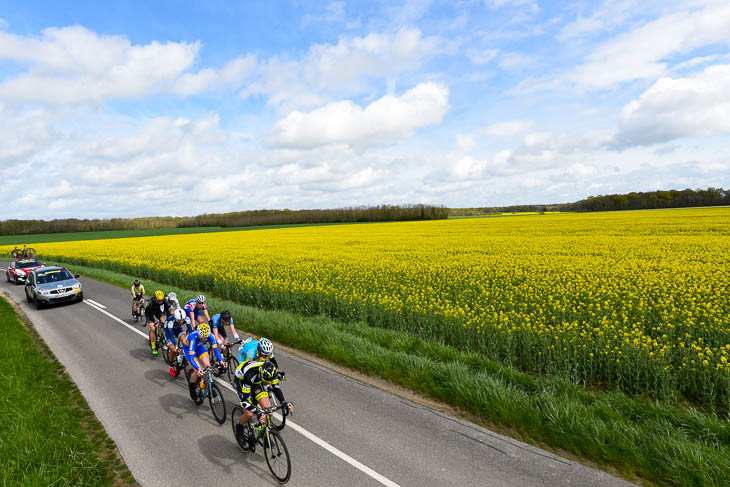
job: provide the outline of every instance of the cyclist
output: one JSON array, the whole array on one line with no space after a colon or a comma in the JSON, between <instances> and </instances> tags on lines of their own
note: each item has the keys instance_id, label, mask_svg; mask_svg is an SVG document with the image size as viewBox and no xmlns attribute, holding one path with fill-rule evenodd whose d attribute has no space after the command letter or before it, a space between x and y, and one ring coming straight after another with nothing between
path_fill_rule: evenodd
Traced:
<instances>
[{"instance_id":1,"label":"cyclist","mask_svg":"<svg viewBox=\"0 0 730 487\"><path fill-rule=\"evenodd\" d=\"M239 364L245 364L249 362L262 362L269 359L278 369L278 364L274 356L272 342L268 339L263 337L258 340L247 339L239 349Z\"/></svg>"},{"instance_id":2,"label":"cyclist","mask_svg":"<svg viewBox=\"0 0 730 487\"><path fill-rule=\"evenodd\" d=\"M197 329L188 335L183 341L183 348L188 361L194 369L190 379L190 394L192 399L195 400L198 393L197 383L200 379L200 390L204 389L205 385L200 372L202 364L205 368L210 368L210 359L205 344L208 343L214 351L217 358L224 368L227 368L227 363L223 360L214 338L210 333L210 328L207 322L201 322Z\"/></svg>"},{"instance_id":3,"label":"cyclist","mask_svg":"<svg viewBox=\"0 0 730 487\"><path fill-rule=\"evenodd\" d=\"M202 323L204 317L206 323L210 323L210 318L207 307L205 296L201 294L195 298L188 301L183 308L193 324L194 329L198 323Z\"/></svg>"},{"instance_id":4,"label":"cyclist","mask_svg":"<svg viewBox=\"0 0 730 487\"><path fill-rule=\"evenodd\" d=\"M145 295L146 295L144 286L140 282L138 279L135 279L132 288L131 286L132 309L132 314L134 318L137 315L141 302L143 302Z\"/></svg>"},{"instance_id":5,"label":"cyclist","mask_svg":"<svg viewBox=\"0 0 730 487\"><path fill-rule=\"evenodd\" d=\"M263 383L269 383L274 394L281 404L288 408L289 412L293 412L293 404L285 401L283 393L278 384L279 371L272 361L267 360L262 362L257 361L246 364L241 363L236 371L236 389L241 405L244 410L235 429L235 434L239 443L243 443L243 426L255 413L260 424L265 424L265 415L255 407L257 403L265 409L270 407L269 395L263 388Z\"/></svg>"},{"instance_id":6,"label":"cyclist","mask_svg":"<svg viewBox=\"0 0 730 487\"><path fill-rule=\"evenodd\" d=\"M158 353L155 342L156 325L162 326L164 322L169 314L169 304L164 294L161 290L156 290L153 297L150 298L145 312L149 328L150 345L153 355L157 355Z\"/></svg>"},{"instance_id":7,"label":"cyclist","mask_svg":"<svg viewBox=\"0 0 730 487\"><path fill-rule=\"evenodd\" d=\"M181 309L181 307L178 299L175 292L170 292L167 296L168 301L170 306L170 314L172 315L176 309Z\"/></svg>"},{"instance_id":8,"label":"cyclist","mask_svg":"<svg viewBox=\"0 0 730 487\"><path fill-rule=\"evenodd\" d=\"M225 325L230 326L234 341L238 341L240 338L234 326L232 315L229 310L225 310L220 313L215 315L211 319L211 328L219 346L223 346L227 347L229 343L225 327Z\"/></svg>"},{"instance_id":9,"label":"cyclist","mask_svg":"<svg viewBox=\"0 0 730 487\"><path fill-rule=\"evenodd\" d=\"M145 289L138 279L135 279L131 288L131 296L133 300L137 294L137 292L141 292L141 296L146 296Z\"/></svg>"},{"instance_id":10,"label":"cyclist","mask_svg":"<svg viewBox=\"0 0 730 487\"><path fill-rule=\"evenodd\" d=\"M171 364L170 369L170 375L174 377L177 375L177 366L182 365L174 363L176 355L176 346L185 340L186 334L183 330L183 325L186 326L188 333L192 332L190 321L182 309L174 309L173 314L168 316L164 324L164 331L169 351L169 360Z\"/></svg>"}]
</instances>

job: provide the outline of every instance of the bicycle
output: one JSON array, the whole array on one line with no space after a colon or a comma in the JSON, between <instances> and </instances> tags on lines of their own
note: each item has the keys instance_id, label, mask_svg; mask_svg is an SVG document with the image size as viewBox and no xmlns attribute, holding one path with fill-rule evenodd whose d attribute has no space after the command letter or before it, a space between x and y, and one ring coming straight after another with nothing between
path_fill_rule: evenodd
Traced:
<instances>
[{"instance_id":1,"label":"bicycle","mask_svg":"<svg viewBox=\"0 0 730 487\"><path fill-rule=\"evenodd\" d=\"M132 304L132 317L134 320L136 322L145 315L145 310L144 297L140 296L141 297L134 297Z\"/></svg>"},{"instance_id":2,"label":"bicycle","mask_svg":"<svg viewBox=\"0 0 730 487\"><path fill-rule=\"evenodd\" d=\"M227 381L235 388L235 372L239 365L239 362L235 354L232 350L233 346L243 343L241 339L231 342L226 346L221 346L221 354L224 362L229 366L225 369ZM223 374L224 370L221 364L217 360L214 354L210 354L211 358L211 366L215 368L215 375L219 376Z\"/></svg>"},{"instance_id":3,"label":"bicycle","mask_svg":"<svg viewBox=\"0 0 730 487\"><path fill-rule=\"evenodd\" d=\"M203 369L205 388L201 390L196 384L196 396L193 400L197 406L202 404L205 398L208 398L211 410L215 419L219 424L223 424L226 419L226 409L225 400L219 388L214 382L213 374L210 367ZM190 386L192 373L193 371L192 367L186 367L185 372L188 385Z\"/></svg>"},{"instance_id":4,"label":"bicycle","mask_svg":"<svg viewBox=\"0 0 730 487\"><path fill-rule=\"evenodd\" d=\"M167 340L164 334L164 325L161 320L156 323L155 330L155 342L157 350L161 353L166 364L170 364L169 352L169 348L167 345Z\"/></svg>"},{"instance_id":5,"label":"bicycle","mask_svg":"<svg viewBox=\"0 0 730 487\"><path fill-rule=\"evenodd\" d=\"M281 414L281 421L276 417L272 415L271 417L272 427L278 431L282 431L285 426L288 409L284 409L286 411ZM276 396L272 391L272 386L268 383L263 383L263 389L269 393L270 402L275 409L278 409L282 406ZM284 372L279 372L278 380L283 381L286 380Z\"/></svg>"},{"instance_id":6,"label":"bicycle","mask_svg":"<svg viewBox=\"0 0 730 487\"><path fill-rule=\"evenodd\" d=\"M262 445L268 468L274 477L279 483L283 484L289 481L291 473L291 463L289 453L285 443L279 431L272 427L272 414L281 408L283 417L289 414L288 408L283 405L272 408L263 409L257 404L257 409L263 412L266 417L263 427L259 425L253 427L252 422L257 420L255 415L244 425L243 442L235 435L236 427L243 413L243 409L240 405L233 408L231 418L235 441L244 452L255 453L256 444Z\"/></svg>"}]
</instances>

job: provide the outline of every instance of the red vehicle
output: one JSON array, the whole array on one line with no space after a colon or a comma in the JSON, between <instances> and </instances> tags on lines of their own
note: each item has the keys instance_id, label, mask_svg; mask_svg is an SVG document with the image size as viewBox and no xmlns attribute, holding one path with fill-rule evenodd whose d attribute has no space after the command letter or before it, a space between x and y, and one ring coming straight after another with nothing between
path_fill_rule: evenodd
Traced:
<instances>
[{"instance_id":1,"label":"red vehicle","mask_svg":"<svg viewBox=\"0 0 730 487\"><path fill-rule=\"evenodd\" d=\"M7 270L7 280L16 284L24 283L28 274L34 269L39 268L45 265L34 259L27 259L25 260L16 260L9 263Z\"/></svg>"}]
</instances>

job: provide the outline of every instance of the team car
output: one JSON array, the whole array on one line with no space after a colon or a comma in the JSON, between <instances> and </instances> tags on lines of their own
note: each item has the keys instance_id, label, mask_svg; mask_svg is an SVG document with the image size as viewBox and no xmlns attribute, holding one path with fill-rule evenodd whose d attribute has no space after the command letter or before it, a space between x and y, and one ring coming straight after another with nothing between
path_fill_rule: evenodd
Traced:
<instances>
[{"instance_id":1,"label":"team car","mask_svg":"<svg viewBox=\"0 0 730 487\"><path fill-rule=\"evenodd\" d=\"M44 267L35 269L28 274L25 286L25 291L27 302L35 302L36 307L40 309L43 305L55 303L74 301L78 302L83 300L83 292L81 283L78 281L79 275L72 275L68 270L63 267Z\"/></svg>"},{"instance_id":2,"label":"team car","mask_svg":"<svg viewBox=\"0 0 730 487\"><path fill-rule=\"evenodd\" d=\"M8 282L13 282L16 284L25 283L28 274L33 270L37 268L43 267L43 264L34 259L28 259L24 260L16 260L9 263L6 274Z\"/></svg>"}]
</instances>

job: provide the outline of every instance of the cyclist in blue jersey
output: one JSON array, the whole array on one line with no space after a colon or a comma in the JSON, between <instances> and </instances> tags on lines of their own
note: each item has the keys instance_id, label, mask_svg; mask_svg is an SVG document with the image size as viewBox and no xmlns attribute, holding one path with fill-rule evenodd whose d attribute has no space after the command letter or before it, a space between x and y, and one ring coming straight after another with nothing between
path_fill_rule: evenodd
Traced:
<instances>
[{"instance_id":1,"label":"cyclist in blue jersey","mask_svg":"<svg viewBox=\"0 0 730 487\"><path fill-rule=\"evenodd\" d=\"M184 325L187 329L188 334L192 332L191 324L189 319L180 308L174 310L173 314L168 316L164 324L164 331L169 351L169 360L171 364L170 369L170 375L175 377L178 370L174 361L176 357L176 346L185 339L186 335L183 330ZM176 364L180 366L183 364Z\"/></svg>"},{"instance_id":2,"label":"cyclist in blue jersey","mask_svg":"<svg viewBox=\"0 0 730 487\"><path fill-rule=\"evenodd\" d=\"M278 365L274 357L273 346L272 342L268 339L263 337L258 340L253 340L249 339L242 344L239 350L239 363L244 364L250 362L262 362L269 359L278 369Z\"/></svg>"},{"instance_id":3,"label":"cyclist in blue jersey","mask_svg":"<svg viewBox=\"0 0 730 487\"><path fill-rule=\"evenodd\" d=\"M230 311L225 310L220 313L215 315L211 318L211 329L220 347L228 347L229 343L227 334L225 328L226 325L230 326L234 341L238 341L240 338L235 328L233 319Z\"/></svg>"},{"instance_id":4,"label":"cyclist in blue jersey","mask_svg":"<svg viewBox=\"0 0 730 487\"><path fill-rule=\"evenodd\" d=\"M194 369L190 379L190 390L191 398L195 399L198 391L204 389L205 385L202 380L201 367L210 368L210 358L207 350L205 346L206 342L213 349L217 359L222 365L225 370L228 363L224 362L214 338L210 333L210 328L207 322L203 322L199 324L198 329L189 334L183 341L183 347L187 360ZM200 389L196 388L200 380Z\"/></svg>"},{"instance_id":5,"label":"cyclist in blue jersey","mask_svg":"<svg viewBox=\"0 0 730 487\"><path fill-rule=\"evenodd\" d=\"M206 324L210 322L210 318L207 307L205 296L201 294L194 299L188 301L183 308L190 319L194 330L197 326L197 325L205 320Z\"/></svg>"}]
</instances>

